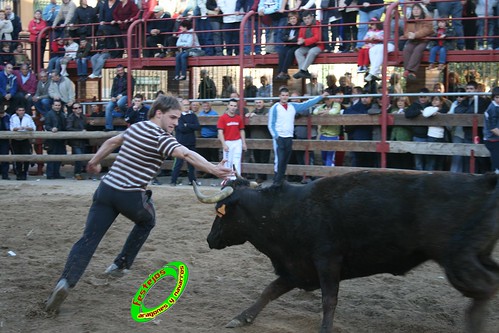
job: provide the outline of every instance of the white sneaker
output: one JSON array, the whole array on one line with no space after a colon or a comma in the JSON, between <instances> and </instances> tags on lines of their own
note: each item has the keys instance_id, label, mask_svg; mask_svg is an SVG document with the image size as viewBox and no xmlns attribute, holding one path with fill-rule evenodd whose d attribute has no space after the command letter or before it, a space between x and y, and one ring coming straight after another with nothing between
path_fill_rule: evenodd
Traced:
<instances>
[{"instance_id":1,"label":"white sneaker","mask_svg":"<svg viewBox=\"0 0 499 333\"><path fill-rule=\"evenodd\" d=\"M105 270L104 274L114 277L122 277L130 271L127 269L119 269L117 265L113 263Z\"/></svg>"},{"instance_id":2,"label":"white sneaker","mask_svg":"<svg viewBox=\"0 0 499 333\"><path fill-rule=\"evenodd\" d=\"M60 308L61 305L68 295L69 293L69 286L66 279L61 279L57 284L47 301L45 310L48 312L58 312Z\"/></svg>"},{"instance_id":3,"label":"white sneaker","mask_svg":"<svg viewBox=\"0 0 499 333\"><path fill-rule=\"evenodd\" d=\"M96 77L93 73L89 75L88 78L93 79L97 78L97 75Z\"/></svg>"},{"instance_id":4,"label":"white sneaker","mask_svg":"<svg viewBox=\"0 0 499 333\"><path fill-rule=\"evenodd\" d=\"M369 73L364 79L364 81L369 82L373 79L373 75Z\"/></svg>"}]
</instances>

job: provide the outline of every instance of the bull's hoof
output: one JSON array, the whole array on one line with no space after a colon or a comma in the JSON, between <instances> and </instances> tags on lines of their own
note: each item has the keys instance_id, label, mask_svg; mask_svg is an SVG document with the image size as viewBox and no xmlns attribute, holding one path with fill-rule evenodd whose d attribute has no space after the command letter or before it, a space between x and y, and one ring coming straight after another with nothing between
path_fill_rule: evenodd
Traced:
<instances>
[{"instance_id":1,"label":"bull's hoof","mask_svg":"<svg viewBox=\"0 0 499 333\"><path fill-rule=\"evenodd\" d=\"M252 323L252 319L250 318L246 318L239 316L230 321L226 326L226 328L231 328L242 327L248 325Z\"/></svg>"}]
</instances>

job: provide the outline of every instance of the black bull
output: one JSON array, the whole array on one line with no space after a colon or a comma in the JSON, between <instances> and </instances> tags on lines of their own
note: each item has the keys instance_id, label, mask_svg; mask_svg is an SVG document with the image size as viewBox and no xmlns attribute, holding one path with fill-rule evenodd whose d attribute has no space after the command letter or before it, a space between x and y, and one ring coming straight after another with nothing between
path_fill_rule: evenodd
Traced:
<instances>
[{"instance_id":1,"label":"black bull","mask_svg":"<svg viewBox=\"0 0 499 333\"><path fill-rule=\"evenodd\" d=\"M474 300L466 313L466 332L482 332L486 306L499 288L499 266L490 256L499 237L499 191L498 176L491 174L482 176L441 173L426 174L366 171L325 178L303 186L284 185L259 189L250 188L247 180L235 180L224 190L229 192L215 198L204 197L195 187L198 198L205 203L216 202L217 215L208 238L210 248L221 249L248 241L270 258L278 278L268 285L255 303L228 323L228 328L250 324L268 303L294 288L313 290L320 288L322 292L323 318L320 333L332 332L334 314L340 281L380 273L403 274L427 260L434 260L443 268L450 283L465 296Z\"/></svg>"}]
</instances>

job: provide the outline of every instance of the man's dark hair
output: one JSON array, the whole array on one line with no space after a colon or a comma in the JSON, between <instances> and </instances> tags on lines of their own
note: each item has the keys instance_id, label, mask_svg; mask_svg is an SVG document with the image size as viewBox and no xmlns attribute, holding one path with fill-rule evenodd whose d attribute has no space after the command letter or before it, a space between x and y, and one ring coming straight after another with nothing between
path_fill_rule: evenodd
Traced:
<instances>
[{"instance_id":1,"label":"man's dark hair","mask_svg":"<svg viewBox=\"0 0 499 333\"><path fill-rule=\"evenodd\" d=\"M119 64L115 67L118 68L123 68L125 67L121 64Z\"/></svg>"},{"instance_id":2,"label":"man's dark hair","mask_svg":"<svg viewBox=\"0 0 499 333\"><path fill-rule=\"evenodd\" d=\"M171 96L160 95L154 102L148 112L148 119L152 119L154 116L157 110L159 110L163 113L165 113L171 110L181 110L181 106L177 98L175 98Z\"/></svg>"},{"instance_id":3,"label":"man's dark hair","mask_svg":"<svg viewBox=\"0 0 499 333\"><path fill-rule=\"evenodd\" d=\"M188 31L189 30L192 28L192 22L189 20L183 20L180 24L181 27L185 27Z\"/></svg>"},{"instance_id":4,"label":"man's dark hair","mask_svg":"<svg viewBox=\"0 0 499 333\"><path fill-rule=\"evenodd\" d=\"M142 94L138 93L134 95L134 98L139 98L143 100L144 100L144 96Z\"/></svg>"},{"instance_id":5,"label":"man's dark hair","mask_svg":"<svg viewBox=\"0 0 499 333\"><path fill-rule=\"evenodd\" d=\"M283 92L285 92L289 93L289 89L286 87L281 87L279 90L279 94Z\"/></svg>"},{"instance_id":6,"label":"man's dark hair","mask_svg":"<svg viewBox=\"0 0 499 333\"><path fill-rule=\"evenodd\" d=\"M476 89L478 87L478 83L476 81L472 80L470 81L468 81L466 85L467 86L472 86Z\"/></svg>"},{"instance_id":7,"label":"man's dark hair","mask_svg":"<svg viewBox=\"0 0 499 333\"><path fill-rule=\"evenodd\" d=\"M235 99L233 98L229 100L229 103L234 102L237 104L239 102Z\"/></svg>"},{"instance_id":8,"label":"man's dark hair","mask_svg":"<svg viewBox=\"0 0 499 333\"><path fill-rule=\"evenodd\" d=\"M419 92L422 93L429 93L430 92L428 88L424 87L425 88L421 88Z\"/></svg>"}]
</instances>

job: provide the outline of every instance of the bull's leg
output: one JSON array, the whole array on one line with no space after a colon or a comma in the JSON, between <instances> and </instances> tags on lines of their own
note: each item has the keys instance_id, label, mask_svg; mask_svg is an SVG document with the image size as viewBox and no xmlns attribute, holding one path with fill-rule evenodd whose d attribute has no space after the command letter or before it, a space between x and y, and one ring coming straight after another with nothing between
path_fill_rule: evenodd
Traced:
<instances>
[{"instance_id":1,"label":"bull's leg","mask_svg":"<svg viewBox=\"0 0 499 333\"><path fill-rule=\"evenodd\" d=\"M231 328L244 326L252 323L253 321L263 308L271 301L276 299L294 288L294 286L289 284L283 278L279 277L266 287L260 296L254 304L233 319L225 326Z\"/></svg>"},{"instance_id":2,"label":"bull's leg","mask_svg":"<svg viewBox=\"0 0 499 333\"><path fill-rule=\"evenodd\" d=\"M339 259L335 260L328 259L329 261L316 264L317 270L318 270L322 294L323 318L320 333L332 333L333 329L333 323L334 315L338 300L338 295L340 279L340 269L341 265Z\"/></svg>"},{"instance_id":3,"label":"bull's leg","mask_svg":"<svg viewBox=\"0 0 499 333\"><path fill-rule=\"evenodd\" d=\"M484 300L480 300L474 299L469 307L466 312L466 333L478 333L482 332L485 320L487 313L487 307L489 299Z\"/></svg>"}]
</instances>

